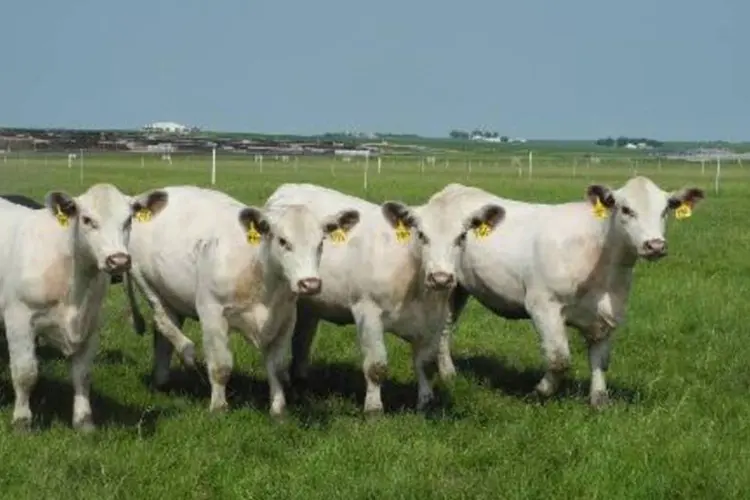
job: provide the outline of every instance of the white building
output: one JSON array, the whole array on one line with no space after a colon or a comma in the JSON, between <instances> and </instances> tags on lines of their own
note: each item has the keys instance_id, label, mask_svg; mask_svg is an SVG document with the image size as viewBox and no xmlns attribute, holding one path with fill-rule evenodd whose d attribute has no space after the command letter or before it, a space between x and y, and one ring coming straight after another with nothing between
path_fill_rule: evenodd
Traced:
<instances>
[{"instance_id":1,"label":"white building","mask_svg":"<svg viewBox=\"0 0 750 500\"><path fill-rule=\"evenodd\" d=\"M190 127L173 122L154 122L143 127L143 130L149 132L177 133L181 134L186 133L190 131Z\"/></svg>"}]
</instances>

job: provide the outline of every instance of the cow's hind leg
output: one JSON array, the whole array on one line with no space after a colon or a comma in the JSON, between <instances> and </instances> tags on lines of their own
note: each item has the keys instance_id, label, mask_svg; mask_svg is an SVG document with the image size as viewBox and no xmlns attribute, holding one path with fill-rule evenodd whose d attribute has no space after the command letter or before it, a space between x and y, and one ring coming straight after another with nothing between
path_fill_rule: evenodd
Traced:
<instances>
[{"instance_id":1,"label":"cow's hind leg","mask_svg":"<svg viewBox=\"0 0 750 500\"><path fill-rule=\"evenodd\" d=\"M363 368L366 384L366 393L364 405L365 414L375 414L382 413L383 407L381 396L381 385L388 376L387 354L383 336L383 326L380 316L380 311L373 305L367 304L357 304L352 310L356 323L360 346L363 356Z\"/></svg>"},{"instance_id":2,"label":"cow's hind leg","mask_svg":"<svg viewBox=\"0 0 750 500\"><path fill-rule=\"evenodd\" d=\"M540 336L542 350L546 363L546 371L542 379L537 385L535 389L538 394L544 397L549 397L556 392L565 374L570 369L570 353L568 339L566 334L564 320L561 313L561 306L555 302L543 299L527 300L526 307L537 331Z\"/></svg>"},{"instance_id":3,"label":"cow's hind leg","mask_svg":"<svg viewBox=\"0 0 750 500\"><path fill-rule=\"evenodd\" d=\"M30 397L38 378L38 363L35 351L35 335L30 323L31 316L26 310L14 309L6 312L4 319L12 380L15 396L14 408L12 418L13 426L19 430L25 430L30 428L32 420L32 413L30 407Z\"/></svg>"},{"instance_id":4,"label":"cow's hind leg","mask_svg":"<svg viewBox=\"0 0 750 500\"><path fill-rule=\"evenodd\" d=\"M166 308L154 315L153 342L154 355L152 371L152 380L155 387L159 389L163 389L169 381L171 360L175 347L164 332L171 328L180 332L184 322L184 318L180 316L172 310ZM194 354L189 354L192 362L185 365L189 367L194 366ZM193 345L191 341L189 349L194 352Z\"/></svg>"}]
</instances>

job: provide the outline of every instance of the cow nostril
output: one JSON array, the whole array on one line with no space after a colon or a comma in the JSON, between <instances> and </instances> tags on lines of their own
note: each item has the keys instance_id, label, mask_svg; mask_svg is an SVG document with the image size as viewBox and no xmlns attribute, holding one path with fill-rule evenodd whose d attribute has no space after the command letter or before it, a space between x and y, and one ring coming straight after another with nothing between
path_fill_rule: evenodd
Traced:
<instances>
[{"instance_id":1,"label":"cow nostril","mask_svg":"<svg viewBox=\"0 0 750 500\"><path fill-rule=\"evenodd\" d=\"M306 278L298 281L298 287L301 293L315 293L321 290L321 280L318 278Z\"/></svg>"},{"instance_id":2,"label":"cow nostril","mask_svg":"<svg viewBox=\"0 0 750 500\"><path fill-rule=\"evenodd\" d=\"M453 274L448 273L444 272L435 272L429 274L428 279L432 284L440 286L445 286L449 285L453 282L454 278Z\"/></svg>"},{"instance_id":3,"label":"cow nostril","mask_svg":"<svg viewBox=\"0 0 750 500\"><path fill-rule=\"evenodd\" d=\"M129 269L131 265L131 258L128 254L120 252L110 255L106 258L105 263L106 267L110 270L125 269Z\"/></svg>"}]
</instances>

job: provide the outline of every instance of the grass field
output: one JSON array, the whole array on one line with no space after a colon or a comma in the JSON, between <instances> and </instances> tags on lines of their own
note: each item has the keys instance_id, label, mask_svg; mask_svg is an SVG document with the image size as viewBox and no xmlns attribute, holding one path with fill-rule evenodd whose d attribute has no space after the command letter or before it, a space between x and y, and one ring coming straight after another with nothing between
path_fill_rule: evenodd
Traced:
<instances>
[{"instance_id":1,"label":"grass field","mask_svg":"<svg viewBox=\"0 0 750 500\"><path fill-rule=\"evenodd\" d=\"M748 300L750 288L749 169L734 164L723 166L721 192L713 193L713 164L703 176L700 165L647 162L636 167L667 190L691 184L706 189L708 197L689 220L669 222L670 256L658 263L639 263L626 326L618 330L608 380L613 404L601 414L587 408L588 366L581 339L571 330L574 369L560 396L542 405L524 398L541 376L541 358L537 337L529 323L503 321L471 301L452 344L459 375L451 387L440 387L441 409L426 416L415 411L416 389L407 345L392 336L387 337L391 375L383 390L386 416L369 422L360 416L364 387L354 329L323 325L314 347L310 391L290 396L290 417L282 424L268 418L267 384L256 349L234 337L235 369L230 386L232 411L219 417L208 414L209 390L205 373L185 372L175 360L175 389L167 395L148 390L152 339L134 334L121 285L110 288L101 335L101 347L93 373L94 417L100 430L92 436L77 435L70 427L72 400L68 364L59 354L40 348L41 376L32 407L39 420L33 435L17 435L10 430L13 393L6 361L0 376L0 491L3 498L250 498L254 499L339 498L493 498L746 498L750 485L750 429ZM634 171L624 160L574 168L569 160L535 156L533 179L505 160L473 161L470 174L466 162L454 159L421 169L416 159L385 160L380 175L371 159L367 193L363 189L362 160L349 163L303 159L286 163L265 161L262 173L252 158L234 159L220 157L216 187L247 203L260 205L281 182L314 182L379 202L390 198L418 204L449 182L465 182L517 199L552 202L579 199L591 180L619 187ZM0 160L0 192L25 194L40 199L53 187L77 194L94 182L109 181L129 193L172 184L209 185L210 158L174 157L173 165L148 157L143 168L139 157L86 157L82 185L77 159L69 170L66 157ZM197 324L189 321L186 332L200 346Z\"/></svg>"}]
</instances>

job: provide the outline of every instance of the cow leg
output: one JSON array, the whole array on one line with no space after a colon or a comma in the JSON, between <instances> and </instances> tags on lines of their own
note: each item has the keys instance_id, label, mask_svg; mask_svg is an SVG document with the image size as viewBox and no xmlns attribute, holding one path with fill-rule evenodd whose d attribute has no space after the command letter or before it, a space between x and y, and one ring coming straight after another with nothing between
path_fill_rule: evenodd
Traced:
<instances>
[{"instance_id":1,"label":"cow leg","mask_svg":"<svg viewBox=\"0 0 750 500\"><path fill-rule=\"evenodd\" d=\"M297 311L297 319L293 331L291 343L292 357L290 367L290 373L292 380L298 381L307 379L309 367L310 350L317 331L319 320L311 311L307 311L305 308L298 306Z\"/></svg>"},{"instance_id":2,"label":"cow leg","mask_svg":"<svg viewBox=\"0 0 750 500\"><path fill-rule=\"evenodd\" d=\"M262 346L262 352L265 363L269 386L270 402L270 413L272 417L282 417L286 407L286 400L281 377L284 370L284 361L285 353L289 350L294 330L295 322L295 317L293 316L282 324L278 331L278 334L270 337L268 342Z\"/></svg>"},{"instance_id":3,"label":"cow leg","mask_svg":"<svg viewBox=\"0 0 750 500\"><path fill-rule=\"evenodd\" d=\"M366 384L366 393L364 405L364 411L369 414L380 413L384 410L381 396L381 385L388 375L387 356L383 335L383 326L380 317L380 311L374 306L370 304L358 304L352 310L358 332L360 348L363 355L363 368Z\"/></svg>"},{"instance_id":4,"label":"cow leg","mask_svg":"<svg viewBox=\"0 0 750 500\"><path fill-rule=\"evenodd\" d=\"M451 296L450 311L444 328L441 334L437 351L437 365L440 378L446 383L455 376L456 370L451 357L450 348L451 339L455 331L455 326L459 317L467 303L469 298L469 293L459 285L455 289Z\"/></svg>"},{"instance_id":5,"label":"cow leg","mask_svg":"<svg viewBox=\"0 0 750 500\"><path fill-rule=\"evenodd\" d=\"M99 336L97 332L91 332L78 350L71 355L71 375L74 392L73 415L72 425L76 429L83 432L90 432L95 430L90 402L91 370L98 346Z\"/></svg>"},{"instance_id":6,"label":"cow leg","mask_svg":"<svg viewBox=\"0 0 750 500\"><path fill-rule=\"evenodd\" d=\"M35 334L30 325L30 314L24 311L15 310L6 312L4 319L13 387L14 387L15 399L12 419L13 425L16 429L23 430L30 428L32 420L32 413L30 407L30 397L38 379L38 363L35 350Z\"/></svg>"},{"instance_id":7,"label":"cow leg","mask_svg":"<svg viewBox=\"0 0 750 500\"><path fill-rule=\"evenodd\" d=\"M166 327L181 330L185 318L180 317L173 311L165 308L164 313L167 319L159 321L154 320L153 337L153 343L154 355L152 371L152 377L153 383L156 388L164 388L169 381L171 360L175 347L164 333L164 323L167 322L171 325ZM195 356L192 353L191 358Z\"/></svg>"},{"instance_id":8,"label":"cow leg","mask_svg":"<svg viewBox=\"0 0 750 500\"><path fill-rule=\"evenodd\" d=\"M424 410L435 396L425 369L428 362L434 358L439 347L445 338L440 334L434 335L427 339L419 338L412 342L412 348L413 366L417 378L418 386L417 410Z\"/></svg>"},{"instance_id":9,"label":"cow leg","mask_svg":"<svg viewBox=\"0 0 750 500\"><path fill-rule=\"evenodd\" d=\"M543 300L531 301L527 300L526 306L536 329L541 339L541 344L546 363L546 371L542 379L537 385L535 389L541 396L548 397L556 392L564 375L570 367L570 351L563 318L561 312L561 306L553 301Z\"/></svg>"},{"instance_id":10,"label":"cow leg","mask_svg":"<svg viewBox=\"0 0 750 500\"><path fill-rule=\"evenodd\" d=\"M589 362L591 373L590 400L590 405L596 409L601 409L607 405L609 401L605 377L605 374L608 370L610 358L611 342L610 338L605 338L594 341L588 343L588 350Z\"/></svg>"},{"instance_id":11,"label":"cow leg","mask_svg":"<svg viewBox=\"0 0 750 500\"><path fill-rule=\"evenodd\" d=\"M192 368L195 366L195 350L194 343L187 337L182 332L180 328L176 323L174 314L170 312L153 289L149 286L137 266L130 270L130 275L135 283L149 303L153 310L155 327L177 350L183 362L187 367Z\"/></svg>"},{"instance_id":12,"label":"cow leg","mask_svg":"<svg viewBox=\"0 0 750 500\"><path fill-rule=\"evenodd\" d=\"M224 315L222 306L216 302L212 304L199 306L198 311L203 334L203 343L211 390L211 399L209 409L212 412L226 411L229 407L226 397L226 386L230 378L233 365L233 357L229 347L229 325Z\"/></svg>"}]
</instances>

